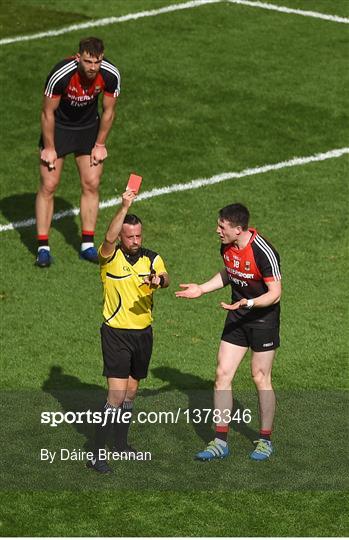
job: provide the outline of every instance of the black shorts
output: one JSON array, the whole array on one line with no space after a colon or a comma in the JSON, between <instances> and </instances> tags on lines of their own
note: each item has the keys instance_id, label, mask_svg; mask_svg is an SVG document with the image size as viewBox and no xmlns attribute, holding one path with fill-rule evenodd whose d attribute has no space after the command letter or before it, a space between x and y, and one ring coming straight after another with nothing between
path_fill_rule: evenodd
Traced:
<instances>
[{"instance_id":1,"label":"black shorts","mask_svg":"<svg viewBox=\"0 0 349 540\"><path fill-rule=\"evenodd\" d=\"M94 147L99 129L99 122L94 125L86 128L73 129L69 129L59 125L55 124L55 135L54 140L55 144L55 148L58 158L63 157L66 155L73 153L77 156L82 155L90 155L93 147ZM39 141L39 148L43 150L44 146L42 134Z\"/></svg>"},{"instance_id":2,"label":"black shorts","mask_svg":"<svg viewBox=\"0 0 349 540\"><path fill-rule=\"evenodd\" d=\"M227 319L222 335L221 340L243 347L250 347L255 352L262 352L277 349L280 345L279 326L273 327L265 327L262 325L259 327L252 327L246 324L240 322L235 322Z\"/></svg>"},{"instance_id":3,"label":"black shorts","mask_svg":"<svg viewBox=\"0 0 349 540\"><path fill-rule=\"evenodd\" d=\"M127 378L131 375L136 380L146 378L152 352L153 340L152 327L150 326L145 329L139 330L117 329L109 326L103 323L101 327L101 340L104 365L103 375L107 377L123 378Z\"/></svg>"}]
</instances>

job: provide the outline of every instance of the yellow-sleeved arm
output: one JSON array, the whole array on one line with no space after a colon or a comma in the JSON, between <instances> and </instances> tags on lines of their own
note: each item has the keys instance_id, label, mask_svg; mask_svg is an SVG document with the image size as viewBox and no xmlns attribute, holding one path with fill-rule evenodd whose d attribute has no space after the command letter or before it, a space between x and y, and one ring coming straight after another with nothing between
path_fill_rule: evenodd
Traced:
<instances>
[{"instance_id":1,"label":"yellow-sleeved arm","mask_svg":"<svg viewBox=\"0 0 349 540\"><path fill-rule=\"evenodd\" d=\"M115 251L107 257L103 257L103 256L101 253L102 245L104 244L101 244L98 249L98 257L100 266L103 266L108 263L113 256L114 256L115 252Z\"/></svg>"},{"instance_id":2,"label":"yellow-sleeved arm","mask_svg":"<svg viewBox=\"0 0 349 540\"><path fill-rule=\"evenodd\" d=\"M153 262L153 267L157 274L168 273L165 266L164 262L160 255L157 255Z\"/></svg>"}]
</instances>

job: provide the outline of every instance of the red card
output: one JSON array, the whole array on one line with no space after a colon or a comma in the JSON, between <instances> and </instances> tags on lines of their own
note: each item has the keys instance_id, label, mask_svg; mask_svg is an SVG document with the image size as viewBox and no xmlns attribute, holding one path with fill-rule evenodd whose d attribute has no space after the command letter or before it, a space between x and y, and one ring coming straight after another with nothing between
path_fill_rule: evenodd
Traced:
<instances>
[{"instance_id":1,"label":"red card","mask_svg":"<svg viewBox=\"0 0 349 540\"><path fill-rule=\"evenodd\" d=\"M127 189L134 192L137 195L141 186L142 181L142 177L135 174L131 173L128 180Z\"/></svg>"}]
</instances>

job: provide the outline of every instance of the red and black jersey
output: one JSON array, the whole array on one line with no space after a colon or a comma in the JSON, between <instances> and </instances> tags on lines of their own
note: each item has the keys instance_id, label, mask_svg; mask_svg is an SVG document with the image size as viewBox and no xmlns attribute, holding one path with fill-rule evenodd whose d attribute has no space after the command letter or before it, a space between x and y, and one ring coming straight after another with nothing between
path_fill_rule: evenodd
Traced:
<instances>
[{"instance_id":1,"label":"red and black jersey","mask_svg":"<svg viewBox=\"0 0 349 540\"><path fill-rule=\"evenodd\" d=\"M106 59L102 60L99 72L94 80L87 86L83 84L78 69L79 64L75 56L59 62L50 73L46 81L44 95L50 98L56 98L61 97L60 103L55 112L55 119L57 124L72 129L89 127L95 125L98 120L98 97L100 93L111 96L116 98L119 94L120 90L120 74L116 67Z\"/></svg>"},{"instance_id":2,"label":"red and black jersey","mask_svg":"<svg viewBox=\"0 0 349 540\"><path fill-rule=\"evenodd\" d=\"M260 296L268 291L266 283L281 280L280 265L280 259L279 255L272 245L268 242L254 229L250 228L249 230L252 234L249 242L245 248L241 250L231 244L221 246L221 253L232 290L232 304L244 298L249 299ZM258 325L262 323L265 325L274 326L279 324L280 310L280 304L278 303L271 306L249 310L245 309L241 309L229 312L228 316L230 320L240 320L251 325Z\"/></svg>"}]
</instances>

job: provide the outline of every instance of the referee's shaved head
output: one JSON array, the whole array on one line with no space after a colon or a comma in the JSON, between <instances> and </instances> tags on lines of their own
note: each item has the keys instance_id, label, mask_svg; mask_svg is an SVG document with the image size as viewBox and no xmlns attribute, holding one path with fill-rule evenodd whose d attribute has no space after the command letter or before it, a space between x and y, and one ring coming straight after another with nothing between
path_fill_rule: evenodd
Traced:
<instances>
[{"instance_id":1,"label":"referee's shaved head","mask_svg":"<svg viewBox=\"0 0 349 540\"><path fill-rule=\"evenodd\" d=\"M137 215L131 214L126 214L119 236L120 241L121 249L129 255L136 255L142 246L142 223L140 219Z\"/></svg>"},{"instance_id":2,"label":"referee's shaved head","mask_svg":"<svg viewBox=\"0 0 349 540\"><path fill-rule=\"evenodd\" d=\"M250 215L248 209L243 205L239 203L235 203L227 206L223 208L219 211L219 219L230 222L234 226L240 226L245 232L248 228L249 219Z\"/></svg>"},{"instance_id":3,"label":"referee's shaved head","mask_svg":"<svg viewBox=\"0 0 349 540\"><path fill-rule=\"evenodd\" d=\"M127 214L123 222L124 224L135 225L139 224L142 225L142 223L141 219L137 216L133 214Z\"/></svg>"}]
</instances>

